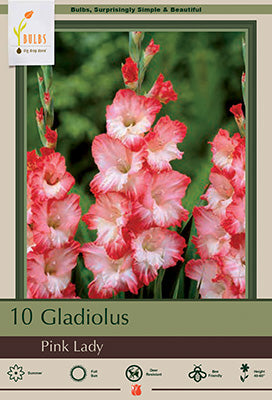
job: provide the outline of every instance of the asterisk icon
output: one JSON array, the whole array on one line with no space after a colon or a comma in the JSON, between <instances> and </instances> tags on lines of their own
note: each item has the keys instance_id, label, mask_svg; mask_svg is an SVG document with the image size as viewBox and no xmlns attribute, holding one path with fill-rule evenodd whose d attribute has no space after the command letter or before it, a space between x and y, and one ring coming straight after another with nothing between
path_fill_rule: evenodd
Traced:
<instances>
[{"instance_id":1,"label":"asterisk icon","mask_svg":"<svg viewBox=\"0 0 272 400\"><path fill-rule=\"evenodd\" d=\"M23 379L23 375L26 373L23 371L23 367L19 367L16 363L12 368L12 366L10 367L8 372L6 373L9 375L9 379L12 380L14 380L16 382Z\"/></svg>"},{"instance_id":2,"label":"asterisk icon","mask_svg":"<svg viewBox=\"0 0 272 400\"><path fill-rule=\"evenodd\" d=\"M240 368L243 372L247 372L249 369L249 368L248 364L242 364L241 368Z\"/></svg>"}]
</instances>

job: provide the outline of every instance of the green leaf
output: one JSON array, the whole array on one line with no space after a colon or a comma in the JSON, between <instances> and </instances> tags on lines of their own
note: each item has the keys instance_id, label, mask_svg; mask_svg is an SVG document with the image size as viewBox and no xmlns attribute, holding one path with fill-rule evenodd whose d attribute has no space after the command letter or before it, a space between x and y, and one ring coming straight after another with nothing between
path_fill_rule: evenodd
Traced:
<instances>
[{"instance_id":1,"label":"green leaf","mask_svg":"<svg viewBox=\"0 0 272 400\"><path fill-rule=\"evenodd\" d=\"M16 36L18 37L18 33L16 29L15 30L15 26L13 29Z\"/></svg>"},{"instance_id":2,"label":"green leaf","mask_svg":"<svg viewBox=\"0 0 272 400\"><path fill-rule=\"evenodd\" d=\"M158 273L158 275L155 281L154 282L154 298L157 299L162 299L162 282L165 274L165 270L164 269L160 269Z\"/></svg>"},{"instance_id":3,"label":"green leaf","mask_svg":"<svg viewBox=\"0 0 272 400\"><path fill-rule=\"evenodd\" d=\"M46 140L44 134L45 133L41 127L37 124L37 127L39 135L41 141L43 146L46 146Z\"/></svg>"},{"instance_id":4,"label":"green leaf","mask_svg":"<svg viewBox=\"0 0 272 400\"><path fill-rule=\"evenodd\" d=\"M163 283L163 288L162 292L163 294L163 298L173 298L174 294L175 294L177 289L176 288L178 280L179 282L181 271L183 264L182 262L178 262L175 267L170 268L165 271ZM180 233L184 238L186 243L188 243L190 236L191 229L193 220L193 217L190 217L190 218L185 226ZM183 257L185 257L187 250L187 246L184 251Z\"/></svg>"},{"instance_id":5,"label":"green leaf","mask_svg":"<svg viewBox=\"0 0 272 400\"><path fill-rule=\"evenodd\" d=\"M43 81L40 81L40 77L39 73L37 73L37 77L39 90L40 100L42 105L45 110L46 106L45 108L44 96L44 92Z\"/></svg>"},{"instance_id":6,"label":"green leaf","mask_svg":"<svg viewBox=\"0 0 272 400\"><path fill-rule=\"evenodd\" d=\"M209 183L209 176L212 165L211 160L212 156L210 151L208 151L206 157L199 163L198 172L196 176L192 181L187 190L186 195L182 203L185 208L191 213L192 213L194 206L198 205L200 201L200 196L205 192L205 188Z\"/></svg>"},{"instance_id":7,"label":"green leaf","mask_svg":"<svg viewBox=\"0 0 272 400\"><path fill-rule=\"evenodd\" d=\"M21 27L21 32L24 28L25 30L26 24L26 23Z\"/></svg>"},{"instance_id":8,"label":"green leaf","mask_svg":"<svg viewBox=\"0 0 272 400\"><path fill-rule=\"evenodd\" d=\"M77 265L75 269L73 270L72 281L75 284L76 288L76 292L79 297L84 298L88 298L88 286L90 282L94 279L93 276L92 272L87 269L84 264L83 257L80 255L78 258Z\"/></svg>"},{"instance_id":9,"label":"green leaf","mask_svg":"<svg viewBox=\"0 0 272 400\"><path fill-rule=\"evenodd\" d=\"M246 65L246 41L244 36L242 39L242 51L244 64Z\"/></svg>"},{"instance_id":10,"label":"green leaf","mask_svg":"<svg viewBox=\"0 0 272 400\"><path fill-rule=\"evenodd\" d=\"M45 85L46 91L49 91L50 87L51 89L53 78L53 70L52 66L41 66L42 71L43 73Z\"/></svg>"}]
</instances>

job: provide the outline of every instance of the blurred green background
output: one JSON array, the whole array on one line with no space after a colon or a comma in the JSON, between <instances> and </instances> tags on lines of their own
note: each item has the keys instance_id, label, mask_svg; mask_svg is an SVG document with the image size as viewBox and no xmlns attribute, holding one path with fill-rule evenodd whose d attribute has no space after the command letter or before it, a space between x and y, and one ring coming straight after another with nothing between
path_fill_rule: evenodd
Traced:
<instances>
[{"instance_id":1,"label":"blurred green background","mask_svg":"<svg viewBox=\"0 0 272 400\"><path fill-rule=\"evenodd\" d=\"M242 32L146 32L143 44L144 48L153 37L155 43L160 45L160 52L155 55L148 68L143 86L142 95L149 90L161 72L167 80L171 80L179 100L164 105L159 117L167 114L173 119L177 119L185 123L188 129L186 137L180 147L184 154L183 159L172 162L173 168L190 176L192 182L182 203L191 212L194 205L199 202L199 198L208 182L211 155L209 143L221 127L233 133L238 130L229 109L232 105L242 102L241 75L244 70L242 51ZM56 63L53 69L54 73L53 81L55 116L54 129L57 129L59 136L57 150L65 156L68 171L75 177L77 183L73 191L81 195L81 206L84 214L94 200L89 191L89 182L97 172L91 153L91 144L94 137L105 132L105 113L106 105L111 104L116 92L124 86L120 69L128 54L128 32L57 32L56 37ZM35 120L35 109L41 107L38 90L37 77L38 67L28 67L27 120L27 145L29 151L41 146ZM194 291L181 273L180 286L175 288L175 297L195 297ZM85 224L81 222L76 238L83 243L95 239L96 235L85 228ZM81 266L80 279L90 279L90 273ZM187 251L186 260L194 255L195 249L190 245ZM87 292L85 286L80 293L84 298Z\"/></svg>"}]
</instances>

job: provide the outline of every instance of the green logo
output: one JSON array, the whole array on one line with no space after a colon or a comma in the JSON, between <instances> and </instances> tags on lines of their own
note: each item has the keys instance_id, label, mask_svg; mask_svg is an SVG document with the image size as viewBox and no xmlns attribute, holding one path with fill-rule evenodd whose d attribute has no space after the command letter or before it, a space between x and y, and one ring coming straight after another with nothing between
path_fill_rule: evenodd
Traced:
<instances>
[{"instance_id":1,"label":"green logo","mask_svg":"<svg viewBox=\"0 0 272 400\"><path fill-rule=\"evenodd\" d=\"M130 365L126 370L125 374L127 379L132 382L136 382L140 380L141 379L143 375L143 371L142 371L141 367L140 367L136 365Z\"/></svg>"},{"instance_id":2,"label":"green logo","mask_svg":"<svg viewBox=\"0 0 272 400\"><path fill-rule=\"evenodd\" d=\"M188 375L190 379L194 379L194 381L198 383L199 381L200 383L201 379L205 379L207 376L206 372L202 371L201 366L201 365L198 366L194 365L195 368L191 371Z\"/></svg>"},{"instance_id":3,"label":"green logo","mask_svg":"<svg viewBox=\"0 0 272 400\"><path fill-rule=\"evenodd\" d=\"M23 367L19 367L16 363L13 367L11 365L8 372L6 373L9 375L9 379L12 380L14 380L16 382L23 379L23 375L26 373L23 371Z\"/></svg>"},{"instance_id":4,"label":"green logo","mask_svg":"<svg viewBox=\"0 0 272 400\"><path fill-rule=\"evenodd\" d=\"M21 52L20 46L21 42L21 33L25 28L27 24L26 22L24 23L25 20L31 18L34 13L32 9L31 11L29 11L24 14L24 18L21 20L17 29L17 31L15 27L13 29L15 35L16 35L18 43L18 47L17 52L19 55Z\"/></svg>"}]
</instances>

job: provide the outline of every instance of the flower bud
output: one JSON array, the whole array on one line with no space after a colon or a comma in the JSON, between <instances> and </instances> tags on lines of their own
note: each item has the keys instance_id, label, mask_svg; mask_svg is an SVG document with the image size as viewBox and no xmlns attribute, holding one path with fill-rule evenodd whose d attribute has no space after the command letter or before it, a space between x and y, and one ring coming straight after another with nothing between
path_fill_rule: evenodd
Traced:
<instances>
[{"instance_id":1,"label":"flower bud","mask_svg":"<svg viewBox=\"0 0 272 400\"><path fill-rule=\"evenodd\" d=\"M46 105L48 106L49 105L51 100L49 92L45 92L44 95L44 100Z\"/></svg>"},{"instance_id":2,"label":"flower bud","mask_svg":"<svg viewBox=\"0 0 272 400\"><path fill-rule=\"evenodd\" d=\"M144 37L144 32L138 31L134 31L136 32L132 32L132 38L136 46L140 46L139 45L142 41Z\"/></svg>"},{"instance_id":3,"label":"flower bud","mask_svg":"<svg viewBox=\"0 0 272 400\"><path fill-rule=\"evenodd\" d=\"M146 48L144 52L144 67L148 67L147 66L150 62L155 54L159 51L160 47L160 45L158 45L154 44L154 40L152 38L149 44Z\"/></svg>"},{"instance_id":4,"label":"flower bud","mask_svg":"<svg viewBox=\"0 0 272 400\"><path fill-rule=\"evenodd\" d=\"M234 115L235 119L236 122L240 132L243 136L245 133L245 119L244 114L242 108L242 103L238 103L240 104L234 105L230 108L230 112Z\"/></svg>"},{"instance_id":5,"label":"flower bud","mask_svg":"<svg viewBox=\"0 0 272 400\"><path fill-rule=\"evenodd\" d=\"M137 63L132 60L130 57L126 59L126 63L122 65L122 68L121 68L124 81L125 84L128 88L133 90L137 88L138 80L138 70Z\"/></svg>"},{"instance_id":6,"label":"flower bud","mask_svg":"<svg viewBox=\"0 0 272 400\"><path fill-rule=\"evenodd\" d=\"M56 131L52 130L47 126L46 127L46 132L45 137L47 142L46 143L46 147L53 149L55 149L57 142L57 138L58 136Z\"/></svg>"},{"instance_id":7,"label":"flower bud","mask_svg":"<svg viewBox=\"0 0 272 400\"><path fill-rule=\"evenodd\" d=\"M149 92L148 91L147 97L150 97L155 98L161 102L162 103L166 104L170 101L176 101L177 99L177 94L174 90L171 82L169 81L165 81L164 83L164 78L163 74L160 74L158 78Z\"/></svg>"},{"instance_id":8,"label":"flower bud","mask_svg":"<svg viewBox=\"0 0 272 400\"><path fill-rule=\"evenodd\" d=\"M41 107L40 110L36 109L36 120L38 125L41 125L43 123L44 119L43 111L43 107Z\"/></svg>"}]
</instances>

